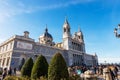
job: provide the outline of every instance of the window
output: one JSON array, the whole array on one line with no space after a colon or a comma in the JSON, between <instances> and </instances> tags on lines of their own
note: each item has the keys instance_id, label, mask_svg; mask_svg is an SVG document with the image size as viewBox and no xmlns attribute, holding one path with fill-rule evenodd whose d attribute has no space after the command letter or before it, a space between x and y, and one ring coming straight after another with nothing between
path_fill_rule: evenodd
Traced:
<instances>
[{"instance_id":1,"label":"window","mask_svg":"<svg viewBox=\"0 0 120 80\"><path fill-rule=\"evenodd\" d=\"M6 46L7 45L4 45L4 52L6 49L5 50Z\"/></svg>"},{"instance_id":2,"label":"window","mask_svg":"<svg viewBox=\"0 0 120 80\"><path fill-rule=\"evenodd\" d=\"M73 55L74 57L74 54Z\"/></svg>"},{"instance_id":3,"label":"window","mask_svg":"<svg viewBox=\"0 0 120 80\"><path fill-rule=\"evenodd\" d=\"M64 27L64 32L66 32L66 29Z\"/></svg>"},{"instance_id":4,"label":"window","mask_svg":"<svg viewBox=\"0 0 120 80\"><path fill-rule=\"evenodd\" d=\"M1 67L1 63L2 59L0 59L0 65Z\"/></svg>"},{"instance_id":5,"label":"window","mask_svg":"<svg viewBox=\"0 0 120 80\"><path fill-rule=\"evenodd\" d=\"M4 57L2 64L2 66L4 66L5 60L5 59Z\"/></svg>"},{"instance_id":6,"label":"window","mask_svg":"<svg viewBox=\"0 0 120 80\"><path fill-rule=\"evenodd\" d=\"M4 50L4 45L2 50L3 52Z\"/></svg>"},{"instance_id":7,"label":"window","mask_svg":"<svg viewBox=\"0 0 120 80\"><path fill-rule=\"evenodd\" d=\"M6 52L8 48L8 45L6 45Z\"/></svg>"},{"instance_id":8,"label":"window","mask_svg":"<svg viewBox=\"0 0 120 80\"><path fill-rule=\"evenodd\" d=\"M7 66L8 66L10 58L9 56L7 59L6 67Z\"/></svg>"},{"instance_id":9,"label":"window","mask_svg":"<svg viewBox=\"0 0 120 80\"><path fill-rule=\"evenodd\" d=\"M12 47L12 41L10 44L10 50Z\"/></svg>"},{"instance_id":10,"label":"window","mask_svg":"<svg viewBox=\"0 0 120 80\"><path fill-rule=\"evenodd\" d=\"M0 52L2 52L2 46L0 49Z\"/></svg>"}]
</instances>

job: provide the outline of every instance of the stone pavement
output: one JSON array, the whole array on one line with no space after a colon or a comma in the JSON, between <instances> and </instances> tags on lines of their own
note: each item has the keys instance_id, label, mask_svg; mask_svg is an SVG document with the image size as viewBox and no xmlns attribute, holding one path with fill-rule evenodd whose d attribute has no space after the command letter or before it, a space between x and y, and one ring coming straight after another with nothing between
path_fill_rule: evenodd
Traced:
<instances>
[{"instance_id":1,"label":"stone pavement","mask_svg":"<svg viewBox=\"0 0 120 80\"><path fill-rule=\"evenodd\" d=\"M21 75L20 71L16 71L16 76L21 76Z\"/></svg>"}]
</instances>

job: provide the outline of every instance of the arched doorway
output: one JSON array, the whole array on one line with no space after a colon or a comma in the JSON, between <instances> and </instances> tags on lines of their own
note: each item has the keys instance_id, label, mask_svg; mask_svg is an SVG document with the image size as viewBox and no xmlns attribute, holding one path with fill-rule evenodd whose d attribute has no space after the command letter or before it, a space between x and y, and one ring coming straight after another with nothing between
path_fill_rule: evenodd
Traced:
<instances>
[{"instance_id":1,"label":"arched doorway","mask_svg":"<svg viewBox=\"0 0 120 80\"><path fill-rule=\"evenodd\" d=\"M20 56L19 64L19 68L18 66L19 70L21 70L21 69L24 64L26 59L26 55L24 54Z\"/></svg>"},{"instance_id":2,"label":"arched doorway","mask_svg":"<svg viewBox=\"0 0 120 80\"><path fill-rule=\"evenodd\" d=\"M25 59L23 57L20 61L19 68L20 71L25 62Z\"/></svg>"}]
</instances>

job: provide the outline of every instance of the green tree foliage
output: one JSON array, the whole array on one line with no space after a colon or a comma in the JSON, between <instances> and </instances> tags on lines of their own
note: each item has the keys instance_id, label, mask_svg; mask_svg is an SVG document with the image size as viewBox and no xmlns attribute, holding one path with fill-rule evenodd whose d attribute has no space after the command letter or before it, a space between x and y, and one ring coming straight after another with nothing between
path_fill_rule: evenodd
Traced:
<instances>
[{"instance_id":1,"label":"green tree foliage","mask_svg":"<svg viewBox=\"0 0 120 80\"><path fill-rule=\"evenodd\" d=\"M31 79L27 77L23 77L13 76L7 76L7 78L6 76L4 80L31 80Z\"/></svg>"},{"instance_id":2,"label":"green tree foliage","mask_svg":"<svg viewBox=\"0 0 120 80\"><path fill-rule=\"evenodd\" d=\"M40 57L39 55L35 62L32 70L31 77L32 79L36 79L41 77L42 76L47 76L48 70L48 64L46 58L44 56L40 55Z\"/></svg>"},{"instance_id":3,"label":"green tree foliage","mask_svg":"<svg viewBox=\"0 0 120 80\"><path fill-rule=\"evenodd\" d=\"M26 76L30 77L31 75L31 73L33 65L33 59L31 58L29 58L25 63L23 66L21 70L21 74L22 76Z\"/></svg>"},{"instance_id":4,"label":"green tree foliage","mask_svg":"<svg viewBox=\"0 0 120 80\"><path fill-rule=\"evenodd\" d=\"M50 63L48 70L48 80L69 80L69 76L66 63L63 57L60 53L56 53L58 54L55 54Z\"/></svg>"}]
</instances>

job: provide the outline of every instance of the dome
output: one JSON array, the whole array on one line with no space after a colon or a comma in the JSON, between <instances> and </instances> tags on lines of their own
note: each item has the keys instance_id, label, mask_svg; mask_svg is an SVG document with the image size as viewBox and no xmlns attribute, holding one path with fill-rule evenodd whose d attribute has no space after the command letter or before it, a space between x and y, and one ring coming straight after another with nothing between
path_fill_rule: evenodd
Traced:
<instances>
[{"instance_id":1,"label":"dome","mask_svg":"<svg viewBox=\"0 0 120 80\"><path fill-rule=\"evenodd\" d=\"M51 45L49 46L53 45L53 38L51 34L49 32L48 34L48 29L46 28L44 33L42 33L44 34L40 36L39 41L41 44L42 44Z\"/></svg>"},{"instance_id":2,"label":"dome","mask_svg":"<svg viewBox=\"0 0 120 80\"><path fill-rule=\"evenodd\" d=\"M43 36L49 38L53 39L51 35L51 34L48 33L48 29L46 28L44 33Z\"/></svg>"},{"instance_id":3,"label":"dome","mask_svg":"<svg viewBox=\"0 0 120 80\"><path fill-rule=\"evenodd\" d=\"M53 39L52 35L49 33L48 34L48 29L46 27L45 31L42 36L39 37L41 37Z\"/></svg>"}]
</instances>

